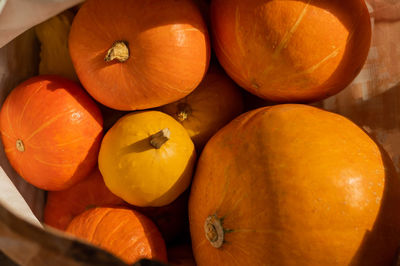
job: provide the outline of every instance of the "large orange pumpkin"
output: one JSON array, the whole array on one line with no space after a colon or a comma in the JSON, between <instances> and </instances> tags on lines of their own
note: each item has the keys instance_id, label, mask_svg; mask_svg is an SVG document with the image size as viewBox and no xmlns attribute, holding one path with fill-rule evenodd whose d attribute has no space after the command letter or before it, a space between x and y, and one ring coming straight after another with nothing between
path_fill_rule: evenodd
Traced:
<instances>
[{"instance_id":1,"label":"large orange pumpkin","mask_svg":"<svg viewBox=\"0 0 400 266\"><path fill-rule=\"evenodd\" d=\"M163 262L167 262L166 246L157 228L152 221L145 216L135 211L123 208L98 207L86 211L73 219L67 228L67 232L90 243L106 250L112 253L127 263L130 264L135 262L142 258L152 259Z\"/></svg>"},{"instance_id":2,"label":"large orange pumpkin","mask_svg":"<svg viewBox=\"0 0 400 266\"><path fill-rule=\"evenodd\" d=\"M199 160L192 187L189 203L189 217L194 255L198 265L390 265L400 242L400 180L387 156L367 134L354 124L342 116L305 105L288 104L256 109L237 118L217 133L207 144Z\"/></svg>"},{"instance_id":3,"label":"large orange pumpkin","mask_svg":"<svg viewBox=\"0 0 400 266\"><path fill-rule=\"evenodd\" d=\"M83 85L94 98L103 104L113 109L126 110L145 109L160 106L182 98L194 90L201 81L207 69L210 55L208 34L206 25L196 4L190 0L137 0L133 1L119 0L87 0L79 10L73 22L69 38L69 45L71 57L78 76Z\"/></svg>"},{"instance_id":4,"label":"large orange pumpkin","mask_svg":"<svg viewBox=\"0 0 400 266\"><path fill-rule=\"evenodd\" d=\"M214 0L211 5L211 17L215 52L220 62L230 76L242 87L258 96L269 100L287 102L300 101L305 102L324 98L334 94L345 88L359 73L366 59L370 45L371 35L371 25L368 11L364 0L253 0L246 1L235 0Z\"/></svg>"},{"instance_id":5,"label":"large orange pumpkin","mask_svg":"<svg viewBox=\"0 0 400 266\"><path fill-rule=\"evenodd\" d=\"M202 149L211 136L226 124L241 113L243 109L243 103L241 91L232 80L227 77L225 73L216 66L212 66L209 70L201 84L190 94L184 98L178 101L162 107L160 110L172 116L183 125L188 132L198 150Z\"/></svg>"},{"instance_id":6,"label":"large orange pumpkin","mask_svg":"<svg viewBox=\"0 0 400 266\"><path fill-rule=\"evenodd\" d=\"M44 210L44 223L61 230L65 230L73 218L88 209L93 207L111 205L127 205L124 201L110 192L105 185L102 177L97 167L89 176L66 190L48 192L46 204Z\"/></svg>"},{"instance_id":7,"label":"large orange pumpkin","mask_svg":"<svg viewBox=\"0 0 400 266\"><path fill-rule=\"evenodd\" d=\"M88 175L96 164L100 143L103 133L102 128L103 120L99 109L95 103L77 83L68 80L57 76L36 76L22 83L13 90L6 99L0 111L0 129L6 155L14 169L27 181L37 187L46 190L60 190L65 189Z\"/></svg>"}]
</instances>

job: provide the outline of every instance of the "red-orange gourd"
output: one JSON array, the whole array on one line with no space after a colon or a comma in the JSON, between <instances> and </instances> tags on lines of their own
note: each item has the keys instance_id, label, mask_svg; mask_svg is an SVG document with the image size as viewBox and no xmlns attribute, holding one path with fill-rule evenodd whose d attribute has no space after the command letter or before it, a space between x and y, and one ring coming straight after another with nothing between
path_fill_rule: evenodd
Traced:
<instances>
[{"instance_id":1,"label":"red-orange gourd","mask_svg":"<svg viewBox=\"0 0 400 266\"><path fill-rule=\"evenodd\" d=\"M309 266L332 265L392 265L400 240L400 180L390 159L364 131L342 116L309 106L289 104L262 108L243 114L222 129L207 143L199 160L193 181L189 202L189 216L193 250L197 265L305 265Z\"/></svg>"},{"instance_id":2,"label":"red-orange gourd","mask_svg":"<svg viewBox=\"0 0 400 266\"><path fill-rule=\"evenodd\" d=\"M16 87L7 97L0 111L0 129L6 155L10 163L20 176L33 185L44 190L60 190L65 189L87 176L95 166L103 132L102 128L103 120L99 109L95 103L77 83L68 80L57 76L38 76L29 79Z\"/></svg>"},{"instance_id":3,"label":"red-orange gourd","mask_svg":"<svg viewBox=\"0 0 400 266\"><path fill-rule=\"evenodd\" d=\"M138 212L132 210L121 208L116 208L98 207L86 211L73 219L69 225L66 232L91 243L110 252L124 261L129 264L133 263L142 258L152 259L163 262L167 262L166 246L157 228L151 220Z\"/></svg>"},{"instance_id":4,"label":"red-orange gourd","mask_svg":"<svg viewBox=\"0 0 400 266\"><path fill-rule=\"evenodd\" d=\"M371 38L371 26L369 13L364 0L251 0L247 1L235 0L214 0L211 5L211 16L214 46L216 55L228 74L241 86L255 95L272 101L291 102L297 101L306 102L324 98L334 94L345 88L359 73L366 59L369 50Z\"/></svg>"},{"instance_id":5,"label":"red-orange gourd","mask_svg":"<svg viewBox=\"0 0 400 266\"><path fill-rule=\"evenodd\" d=\"M66 190L48 192L46 204L44 210L44 223L61 230L65 230L74 217L93 207L113 205L127 205L123 200L111 193L105 185L102 177L97 167L89 176Z\"/></svg>"},{"instance_id":6,"label":"red-orange gourd","mask_svg":"<svg viewBox=\"0 0 400 266\"><path fill-rule=\"evenodd\" d=\"M69 38L69 47L72 60L81 83L94 98L103 104L113 109L126 110L146 109L163 105L177 100L184 97L197 87L207 70L210 54L208 34L206 25L196 4L190 0L137 0L133 1L117 0L87 0L78 12L73 22Z\"/></svg>"},{"instance_id":7,"label":"red-orange gourd","mask_svg":"<svg viewBox=\"0 0 400 266\"><path fill-rule=\"evenodd\" d=\"M188 132L195 145L198 150L202 149L211 136L243 111L243 103L241 91L231 79L217 66L211 66L204 79L199 86L190 94L184 98L176 102L160 107L162 111L172 116L183 125Z\"/></svg>"}]
</instances>

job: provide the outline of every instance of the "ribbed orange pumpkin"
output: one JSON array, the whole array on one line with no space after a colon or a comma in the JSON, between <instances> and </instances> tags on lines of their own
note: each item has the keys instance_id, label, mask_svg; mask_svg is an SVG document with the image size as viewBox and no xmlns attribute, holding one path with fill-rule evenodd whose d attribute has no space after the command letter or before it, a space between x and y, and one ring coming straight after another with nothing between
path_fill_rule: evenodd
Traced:
<instances>
[{"instance_id":1,"label":"ribbed orange pumpkin","mask_svg":"<svg viewBox=\"0 0 400 266\"><path fill-rule=\"evenodd\" d=\"M196 4L190 0L137 0L133 1L119 0L88 0L82 6L74 19L69 38L69 47L72 60L79 78L83 85L94 98L103 104L113 109L126 110L146 109L163 105L182 98L194 90L201 81L207 70L210 55L209 40L206 24Z\"/></svg>"},{"instance_id":2,"label":"ribbed orange pumpkin","mask_svg":"<svg viewBox=\"0 0 400 266\"><path fill-rule=\"evenodd\" d=\"M193 251L198 265L338 265L391 265L400 242L400 181L389 158L364 131L342 116L305 105L288 104L256 109L237 118L217 133L206 145L198 163L189 201L189 214Z\"/></svg>"},{"instance_id":3,"label":"ribbed orange pumpkin","mask_svg":"<svg viewBox=\"0 0 400 266\"><path fill-rule=\"evenodd\" d=\"M66 232L91 243L112 253L127 263L130 264L135 262L142 258L152 259L163 262L167 262L166 246L157 228L151 220L138 212L132 210L121 208L98 207L86 211L73 219L69 225Z\"/></svg>"},{"instance_id":4,"label":"ribbed orange pumpkin","mask_svg":"<svg viewBox=\"0 0 400 266\"><path fill-rule=\"evenodd\" d=\"M260 0L243 1L239 0L214 0L211 5L211 17L215 52L220 62L227 72L240 86L262 98L275 101L291 102L298 101L307 102L327 97L336 93L345 88L359 73L366 59L370 45L371 35L371 27L369 13L365 4L364 0Z\"/></svg>"},{"instance_id":5,"label":"ribbed orange pumpkin","mask_svg":"<svg viewBox=\"0 0 400 266\"><path fill-rule=\"evenodd\" d=\"M241 91L232 80L228 78L224 72L218 66L211 66L204 79L200 85L188 96L178 101L162 107L160 110L172 116L184 126L192 140L198 150L202 149L211 136L243 111L243 103Z\"/></svg>"},{"instance_id":6,"label":"ribbed orange pumpkin","mask_svg":"<svg viewBox=\"0 0 400 266\"><path fill-rule=\"evenodd\" d=\"M110 192L105 185L102 177L97 167L96 167L94 171L86 178L73 186L65 190L48 192L46 204L44 210L44 223L61 230L65 230L73 218L88 209L94 207L112 205L127 205L124 201Z\"/></svg>"},{"instance_id":7,"label":"ribbed orange pumpkin","mask_svg":"<svg viewBox=\"0 0 400 266\"><path fill-rule=\"evenodd\" d=\"M103 135L102 127L103 121L100 111L95 103L77 83L68 80L57 76L36 76L22 83L11 92L5 101L0 112L0 129L6 155L12 166L25 180L37 187L46 190L60 190L68 188L89 174L96 164L101 139Z\"/></svg>"}]
</instances>

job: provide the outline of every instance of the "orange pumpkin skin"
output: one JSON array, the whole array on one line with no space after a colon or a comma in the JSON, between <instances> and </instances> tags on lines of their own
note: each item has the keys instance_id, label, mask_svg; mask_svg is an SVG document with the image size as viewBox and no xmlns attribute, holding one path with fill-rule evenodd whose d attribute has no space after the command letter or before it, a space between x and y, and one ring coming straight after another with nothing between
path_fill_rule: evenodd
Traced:
<instances>
[{"instance_id":1,"label":"orange pumpkin skin","mask_svg":"<svg viewBox=\"0 0 400 266\"><path fill-rule=\"evenodd\" d=\"M120 205L127 205L123 200L111 193L105 185L103 179L97 167L96 167L89 176L66 190L48 192L46 204L44 210L44 222L45 224L64 231L73 218L88 209L97 206Z\"/></svg>"},{"instance_id":2,"label":"orange pumpkin skin","mask_svg":"<svg viewBox=\"0 0 400 266\"><path fill-rule=\"evenodd\" d=\"M67 228L66 232L71 234L101 248L105 249L129 264L133 263L142 258L153 259L163 262L167 262L166 246L157 228L151 220L138 212L132 210L121 208L98 207L86 211L73 219Z\"/></svg>"},{"instance_id":3,"label":"orange pumpkin skin","mask_svg":"<svg viewBox=\"0 0 400 266\"><path fill-rule=\"evenodd\" d=\"M92 170L96 163L101 140L103 133L102 127L103 121L100 110L95 103L78 84L61 77L48 75L33 77L17 86L7 97L0 111L0 129L6 155L10 163L20 176L33 185L44 190L60 190L65 189L87 176Z\"/></svg>"},{"instance_id":4,"label":"orange pumpkin skin","mask_svg":"<svg viewBox=\"0 0 400 266\"><path fill-rule=\"evenodd\" d=\"M400 214L397 210L400 205L400 180L387 156L364 131L342 116L305 105L288 104L262 108L243 114L218 132L207 144L199 160L193 181L189 202L189 216L193 250L197 265L390 265L394 258L400 239ZM218 249L211 244L223 244ZM222 229L219 234L213 227Z\"/></svg>"},{"instance_id":5,"label":"orange pumpkin skin","mask_svg":"<svg viewBox=\"0 0 400 266\"><path fill-rule=\"evenodd\" d=\"M337 93L348 85L359 73L366 59L369 50L371 39L371 27L369 13L363 0L339 0L325 1L321 0L299 1L259 0L242 1L238 0L216 0L211 3L211 19L215 52L221 64L229 75L242 87L254 94L264 99L281 102L309 102L324 98Z\"/></svg>"},{"instance_id":6,"label":"orange pumpkin skin","mask_svg":"<svg viewBox=\"0 0 400 266\"><path fill-rule=\"evenodd\" d=\"M221 128L242 112L243 108L243 103L241 91L232 80L227 77L225 73L216 66L212 66L199 86L190 94L184 98L176 102L161 107L161 111L165 112L173 117L185 127L193 141L197 149L201 150L210 138Z\"/></svg>"},{"instance_id":7,"label":"orange pumpkin skin","mask_svg":"<svg viewBox=\"0 0 400 266\"><path fill-rule=\"evenodd\" d=\"M111 108L121 110L132 110L156 107L172 102L184 97L196 88L201 81L207 69L210 55L209 39L206 25L196 4L189 0L142 0L134 1L116 0L112 1L104 0L87 0L79 10L73 22L69 38L69 47L72 60L81 83L94 98L103 104ZM129 59L121 63L116 59L105 63L106 52L118 41L122 41L127 44L129 51Z\"/></svg>"}]
</instances>

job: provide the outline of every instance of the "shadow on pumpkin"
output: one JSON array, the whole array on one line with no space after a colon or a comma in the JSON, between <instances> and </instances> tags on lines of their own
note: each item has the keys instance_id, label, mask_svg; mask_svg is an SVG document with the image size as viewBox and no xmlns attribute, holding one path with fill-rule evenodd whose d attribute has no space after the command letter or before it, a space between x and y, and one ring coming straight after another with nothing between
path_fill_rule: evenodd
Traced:
<instances>
[{"instance_id":1,"label":"shadow on pumpkin","mask_svg":"<svg viewBox=\"0 0 400 266\"><path fill-rule=\"evenodd\" d=\"M385 183L380 208L374 224L371 230L366 232L362 241L350 264L351 266L384 265L390 265L394 263L397 251L400 246L400 214L399 210L400 196L400 179L391 160L385 150L380 147L380 149L385 166Z\"/></svg>"}]
</instances>

